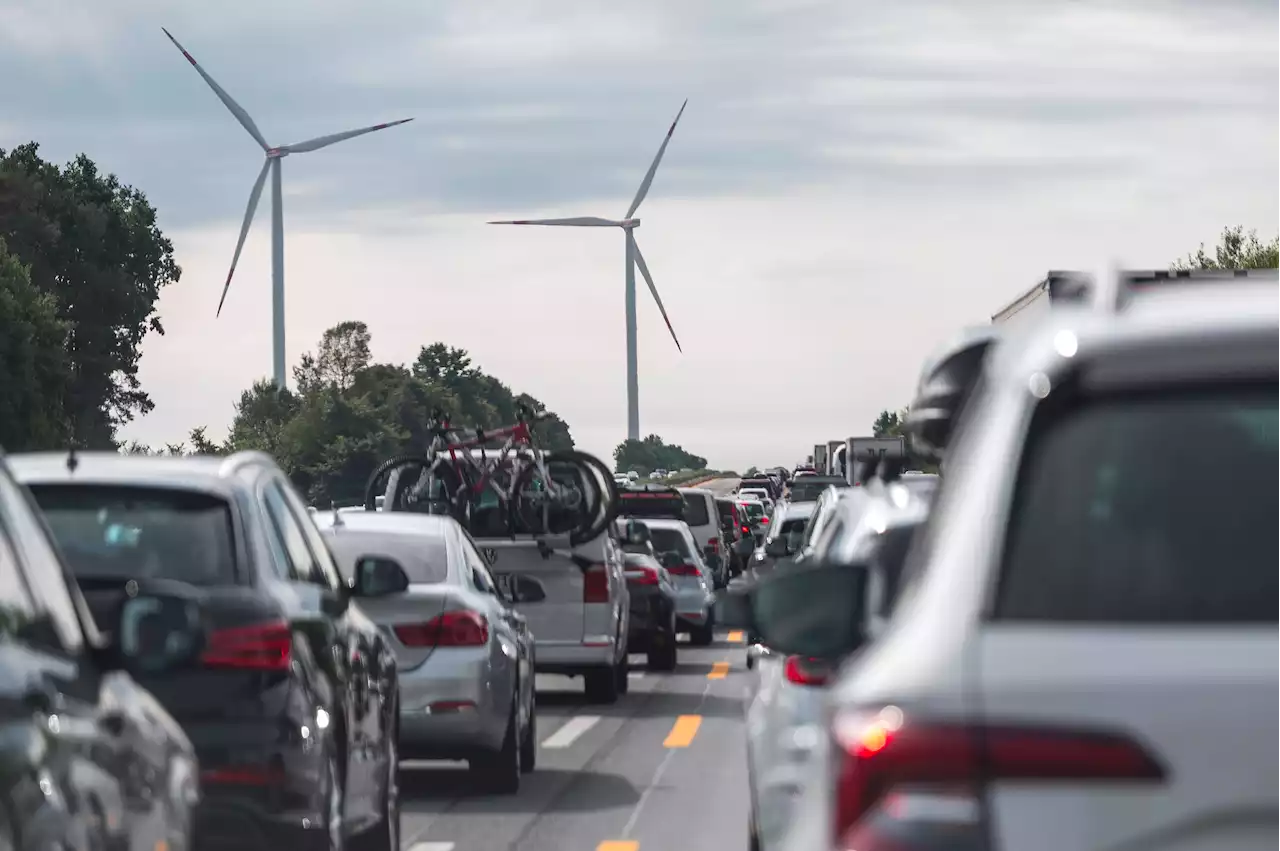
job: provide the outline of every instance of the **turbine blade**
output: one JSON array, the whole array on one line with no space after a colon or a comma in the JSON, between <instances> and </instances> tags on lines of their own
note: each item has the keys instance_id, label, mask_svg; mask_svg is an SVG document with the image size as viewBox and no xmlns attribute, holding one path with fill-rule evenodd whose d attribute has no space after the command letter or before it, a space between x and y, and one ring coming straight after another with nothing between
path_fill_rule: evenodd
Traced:
<instances>
[{"instance_id":1,"label":"turbine blade","mask_svg":"<svg viewBox=\"0 0 1280 851\"><path fill-rule=\"evenodd\" d=\"M531 220L490 221L489 224L515 225L579 226L584 227L621 227L623 222L596 217L571 217L569 218L562 218Z\"/></svg>"},{"instance_id":2,"label":"turbine blade","mask_svg":"<svg viewBox=\"0 0 1280 851\"><path fill-rule=\"evenodd\" d=\"M414 119L407 118L320 137L294 144L283 146L280 150L290 153L303 153L313 151L355 137L407 123Z\"/></svg>"},{"instance_id":3,"label":"turbine blade","mask_svg":"<svg viewBox=\"0 0 1280 851\"><path fill-rule=\"evenodd\" d=\"M253 186L231 264L220 299L216 315L220 316L221 311L250 227L260 199L272 160L267 158Z\"/></svg>"},{"instance_id":4,"label":"turbine blade","mask_svg":"<svg viewBox=\"0 0 1280 851\"><path fill-rule=\"evenodd\" d=\"M270 147L252 119L244 109L224 90L211 77L167 30L162 26L162 30L214 92L217 96L244 128L260 145L265 151Z\"/></svg>"},{"instance_id":5,"label":"turbine blade","mask_svg":"<svg viewBox=\"0 0 1280 851\"><path fill-rule=\"evenodd\" d=\"M635 262L651 293L678 350L682 353L682 349L668 316L638 245L632 236L632 243Z\"/></svg>"},{"instance_id":6,"label":"turbine blade","mask_svg":"<svg viewBox=\"0 0 1280 851\"><path fill-rule=\"evenodd\" d=\"M624 218L629 219L633 216L647 195L657 170L680 118L687 104L687 98L682 105L675 119L669 129L630 206Z\"/></svg>"}]
</instances>

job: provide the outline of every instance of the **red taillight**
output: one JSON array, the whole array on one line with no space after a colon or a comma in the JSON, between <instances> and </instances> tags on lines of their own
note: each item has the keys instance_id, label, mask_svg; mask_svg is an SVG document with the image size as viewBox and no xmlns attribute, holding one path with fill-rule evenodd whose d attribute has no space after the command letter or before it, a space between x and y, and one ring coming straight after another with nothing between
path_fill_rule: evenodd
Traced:
<instances>
[{"instance_id":1,"label":"red taillight","mask_svg":"<svg viewBox=\"0 0 1280 851\"><path fill-rule=\"evenodd\" d=\"M822 686L828 682L829 674L829 667L820 661L805 657L792 655L787 657L784 664L784 676L787 681L797 685L806 686Z\"/></svg>"},{"instance_id":2,"label":"red taillight","mask_svg":"<svg viewBox=\"0 0 1280 851\"><path fill-rule=\"evenodd\" d=\"M744 535L750 535L750 529L749 525L744 524L741 528Z\"/></svg>"},{"instance_id":3,"label":"red taillight","mask_svg":"<svg viewBox=\"0 0 1280 851\"><path fill-rule=\"evenodd\" d=\"M625 568L625 576L628 582L637 585L656 585L660 582L657 570L648 567L639 566Z\"/></svg>"},{"instance_id":4,"label":"red taillight","mask_svg":"<svg viewBox=\"0 0 1280 851\"><path fill-rule=\"evenodd\" d=\"M713 537L708 541L707 545L707 549L714 553L719 553L719 543L720 543L718 538Z\"/></svg>"},{"instance_id":5,"label":"red taillight","mask_svg":"<svg viewBox=\"0 0 1280 851\"><path fill-rule=\"evenodd\" d=\"M1035 781L1162 781L1165 770L1139 745L1127 737L1106 732L997 725L941 724L908 719L898 707L888 706L878 712L841 712L832 723L835 742L844 755L836 779L834 836L840 848L875 848L880 834L867 815L878 808L893 818L895 811L908 812L909 806L882 807L892 793L925 790L944 793L954 801L976 800L982 781L1020 780Z\"/></svg>"},{"instance_id":6,"label":"red taillight","mask_svg":"<svg viewBox=\"0 0 1280 851\"><path fill-rule=\"evenodd\" d=\"M602 565L593 565L583 573L583 603L609 603L609 585L607 569Z\"/></svg>"},{"instance_id":7,"label":"red taillight","mask_svg":"<svg viewBox=\"0 0 1280 851\"><path fill-rule=\"evenodd\" d=\"M699 576L699 569L694 565L685 564L683 565L677 565L666 568L670 574L681 576Z\"/></svg>"},{"instance_id":8,"label":"red taillight","mask_svg":"<svg viewBox=\"0 0 1280 851\"><path fill-rule=\"evenodd\" d=\"M767 517L761 517L759 522L763 524L768 524L769 522L769 518Z\"/></svg>"},{"instance_id":9,"label":"red taillight","mask_svg":"<svg viewBox=\"0 0 1280 851\"><path fill-rule=\"evenodd\" d=\"M482 646L487 643L489 634L487 622L483 615L465 610L456 610L443 613L422 624L398 624L392 628L399 641L407 647L419 648L426 647L457 647Z\"/></svg>"},{"instance_id":10,"label":"red taillight","mask_svg":"<svg viewBox=\"0 0 1280 851\"><path fill-rule=\"evenodd\" d=\"M285 620L216 630L209 635L201 660L203 666L210 667L273 671L288 670L291 660L292 632Z\"/></svg>"}]
</instances>

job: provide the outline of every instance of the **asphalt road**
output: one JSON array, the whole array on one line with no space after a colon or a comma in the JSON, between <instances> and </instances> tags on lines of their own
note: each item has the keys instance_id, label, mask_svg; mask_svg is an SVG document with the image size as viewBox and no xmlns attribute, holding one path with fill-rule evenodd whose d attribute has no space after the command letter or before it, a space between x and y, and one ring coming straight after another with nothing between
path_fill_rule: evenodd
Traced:
<instances>
[{"instance_id":1,"label":"asphalt road","mask_svg":"<svg viewBox=\"0 0 1280 851\"><path fill-rule=\"evenodd\" d=\"M747 847L747 798L744 730L745 646L739 633L720 633L712 647L697 648L681 643L677 670L663 673L645 671L642 656L633 656L630 691L611 707L586 703L580 681L558 676L537 677L539 754L536 771L525 777L517 796L490 797L469 789L463 765L406 763L402 776L402 840L405 851L705 851L744 851ZM732 487L721 479L709 486L722 493Z\"/></svg>"}]
</instances>

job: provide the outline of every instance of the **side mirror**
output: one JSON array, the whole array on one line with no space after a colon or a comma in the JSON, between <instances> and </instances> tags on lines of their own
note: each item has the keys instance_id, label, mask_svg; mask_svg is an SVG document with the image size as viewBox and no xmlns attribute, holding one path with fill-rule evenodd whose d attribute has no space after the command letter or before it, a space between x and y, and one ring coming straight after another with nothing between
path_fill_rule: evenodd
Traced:
<instances>
[{"instance_id":1,"label":"side mirror","mask_svg":"<svg viewBox=\"0 0 1280 851\"><path fill-rule=\"evenodd\" d=\"M115 649L122 668L134 674L155 676L165 674L195 662L204 650L206 637L201 606L192 596L147 589L125 597L118 611L118 622L113 633Z\"/></svg>"},{"instance_id":2,"label":"side mirror","mask_svg":"<svg viewBox=\"0 0 1280 851\"><path fill-rule=\"evenodd\" d=\"M409 579L401 567L393 560L375 556L365 556L358 560L355 569L355 576L352 588L355 597L373 597L386 596L404 592L409 587Z\"/></svg>"},{"instance_id":3,"label":"side mirror","mask_svg":"<svg viewBox=\"0 0 1280 851\"><path fill-rule=\"evenodd\" d=\"M837 659L857 650L865 641L866 600L869 572L866 567L854 565L820 565L815 567L771 574L748 591L751 627L764 644L784 654L829 659Z\"/></svg>"},{"instance_id":4,"label":"side mirror","mask_svg":"<svg viewBox=\"0 0 1280 851\"><path fill-rule=\"evenodd\" d=\"M772 538L767 541L765 547L766 554L775 558L785 557L791 554L787 535L779 537Z\"/></svg>"},{"instance_id":5,"label":"side mirror","mask_svg":"<svg viewBox=\"0 0 1280 851\"><path fill-rule=\"evenodd\" d=\"M752 604L750 591L740 588L722 591L717 594L714 606L714 618L716 623L724 627L752 631L753 627L752 618Z\"/></svg>"}]
</instances>

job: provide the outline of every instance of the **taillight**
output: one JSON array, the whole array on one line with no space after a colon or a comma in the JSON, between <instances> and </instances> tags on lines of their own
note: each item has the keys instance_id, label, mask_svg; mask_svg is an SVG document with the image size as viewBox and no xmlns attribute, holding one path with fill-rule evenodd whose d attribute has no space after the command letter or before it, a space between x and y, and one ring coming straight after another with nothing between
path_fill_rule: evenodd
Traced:
<instances>
[{"instance_id":1,"label":"taillight","mask_svg":"<svg viewBox=\"0 0 1280 851\"><path fill-rule=\"evenodd\" d=\"M707 549L714 553L719 553L719 539L715 537L708 540Z\"/></svg>"},{"instance_id":2,"label":"taillight","mask_svg":"<svg viewBox=\"0 0 1280 851\"><path fill-rule=\"evenodd\" d=\"M426 647L453 647L482 646L487 643L489 634L487 622L483 615L466 610L446 611L424 623L416 624L398 624L392 627L398 640L407 647L419 648Z\"/></svg>"},{"instance_id":3,"label":"taillight","mask_svg":"<svg viewBox=\"0 0 1280 851\"><path fill-rule=\"evenodd\" d=\"M625 569L625 577L629 583L640 585L657 585L659 582L658 571L652 568L641 566L629 567Z\"/></svg>"},{"instance_id":4,"label":"taillight","mask_svg":"<svg viewBox=\"0 0 1280 851\"><path fill-rule=\"evenodd\" d=\"M670 574L681 576L699 576L699 571L696 565L683 564L685 565L677 565L666 568Z\"/></svg>"},{"instance_id":5,"label":"taillight","mask_svg":"<svg viewBox=\"0 0 1280 851\"><path fill-rule=\"evenodd\" d=\"M750 530L749 525L743 524L741 528L744 535L750 535Z\"/></svg>"},{"instance_id":6,"label":"taillight","mask_svg":"<svg viewBox=\"0 0 1280 851\"><path fill-rule=\"evenodd\" d=\"M761 517L759 522L763 524L767 524L769 523L769 519L766 515L766 517Z\"/></svg>"},{"instance_id":7,"label":"taillight","mask_svg":"<svg viewBox=\"0 0 1280 851\"><path fill-rule=\"evenodd\" d=\"M787 657L784 663L784 676L787 681L794 684L804 686L824 686L828 681L830 669L826 664L820 661L800 656L791 655Z\"/></svg>"},{"instance_id":8,"label":"taillight","mask_svg":"<svg viewBox=\"0 0 1280 851\"><path fill-rule=\"evenodd\" d=\"M1031 727L937 723L909 718L896 705L874 712L845 711L833 720L833 737L842 757L836 780L833 834L840 849L867 849L880 847L888 832L910 820L914 812L946 813L957 829L981 830L978 804L982 782L1013 780L1040 781L1158 782L1164 778L1164 770L1146 750L1129 738L1109 732Z\"/></svg>"},{"instance_id":9,"label":"taillight","mask_svg":"<svg viewBox=\"0 0 1280 851\"><path fill-rule=\"evenodd\" d=\"M604 565L593 565L583 573L583 603L609 603L609 589L608 574Z\"/></svg>"},{"instance_id":10,"label":"taillight","mask_svg":"<svg viewBox=\"0 0 1280 851\"><path fill-rule=\"evenodd\" d=\"M201 656L201 663L207 667L273 671L288 670L291 661L292 631L286 621L275 621L266 623L214 630L208 637L204 651Z\"/></svg>"}]
</instances>

